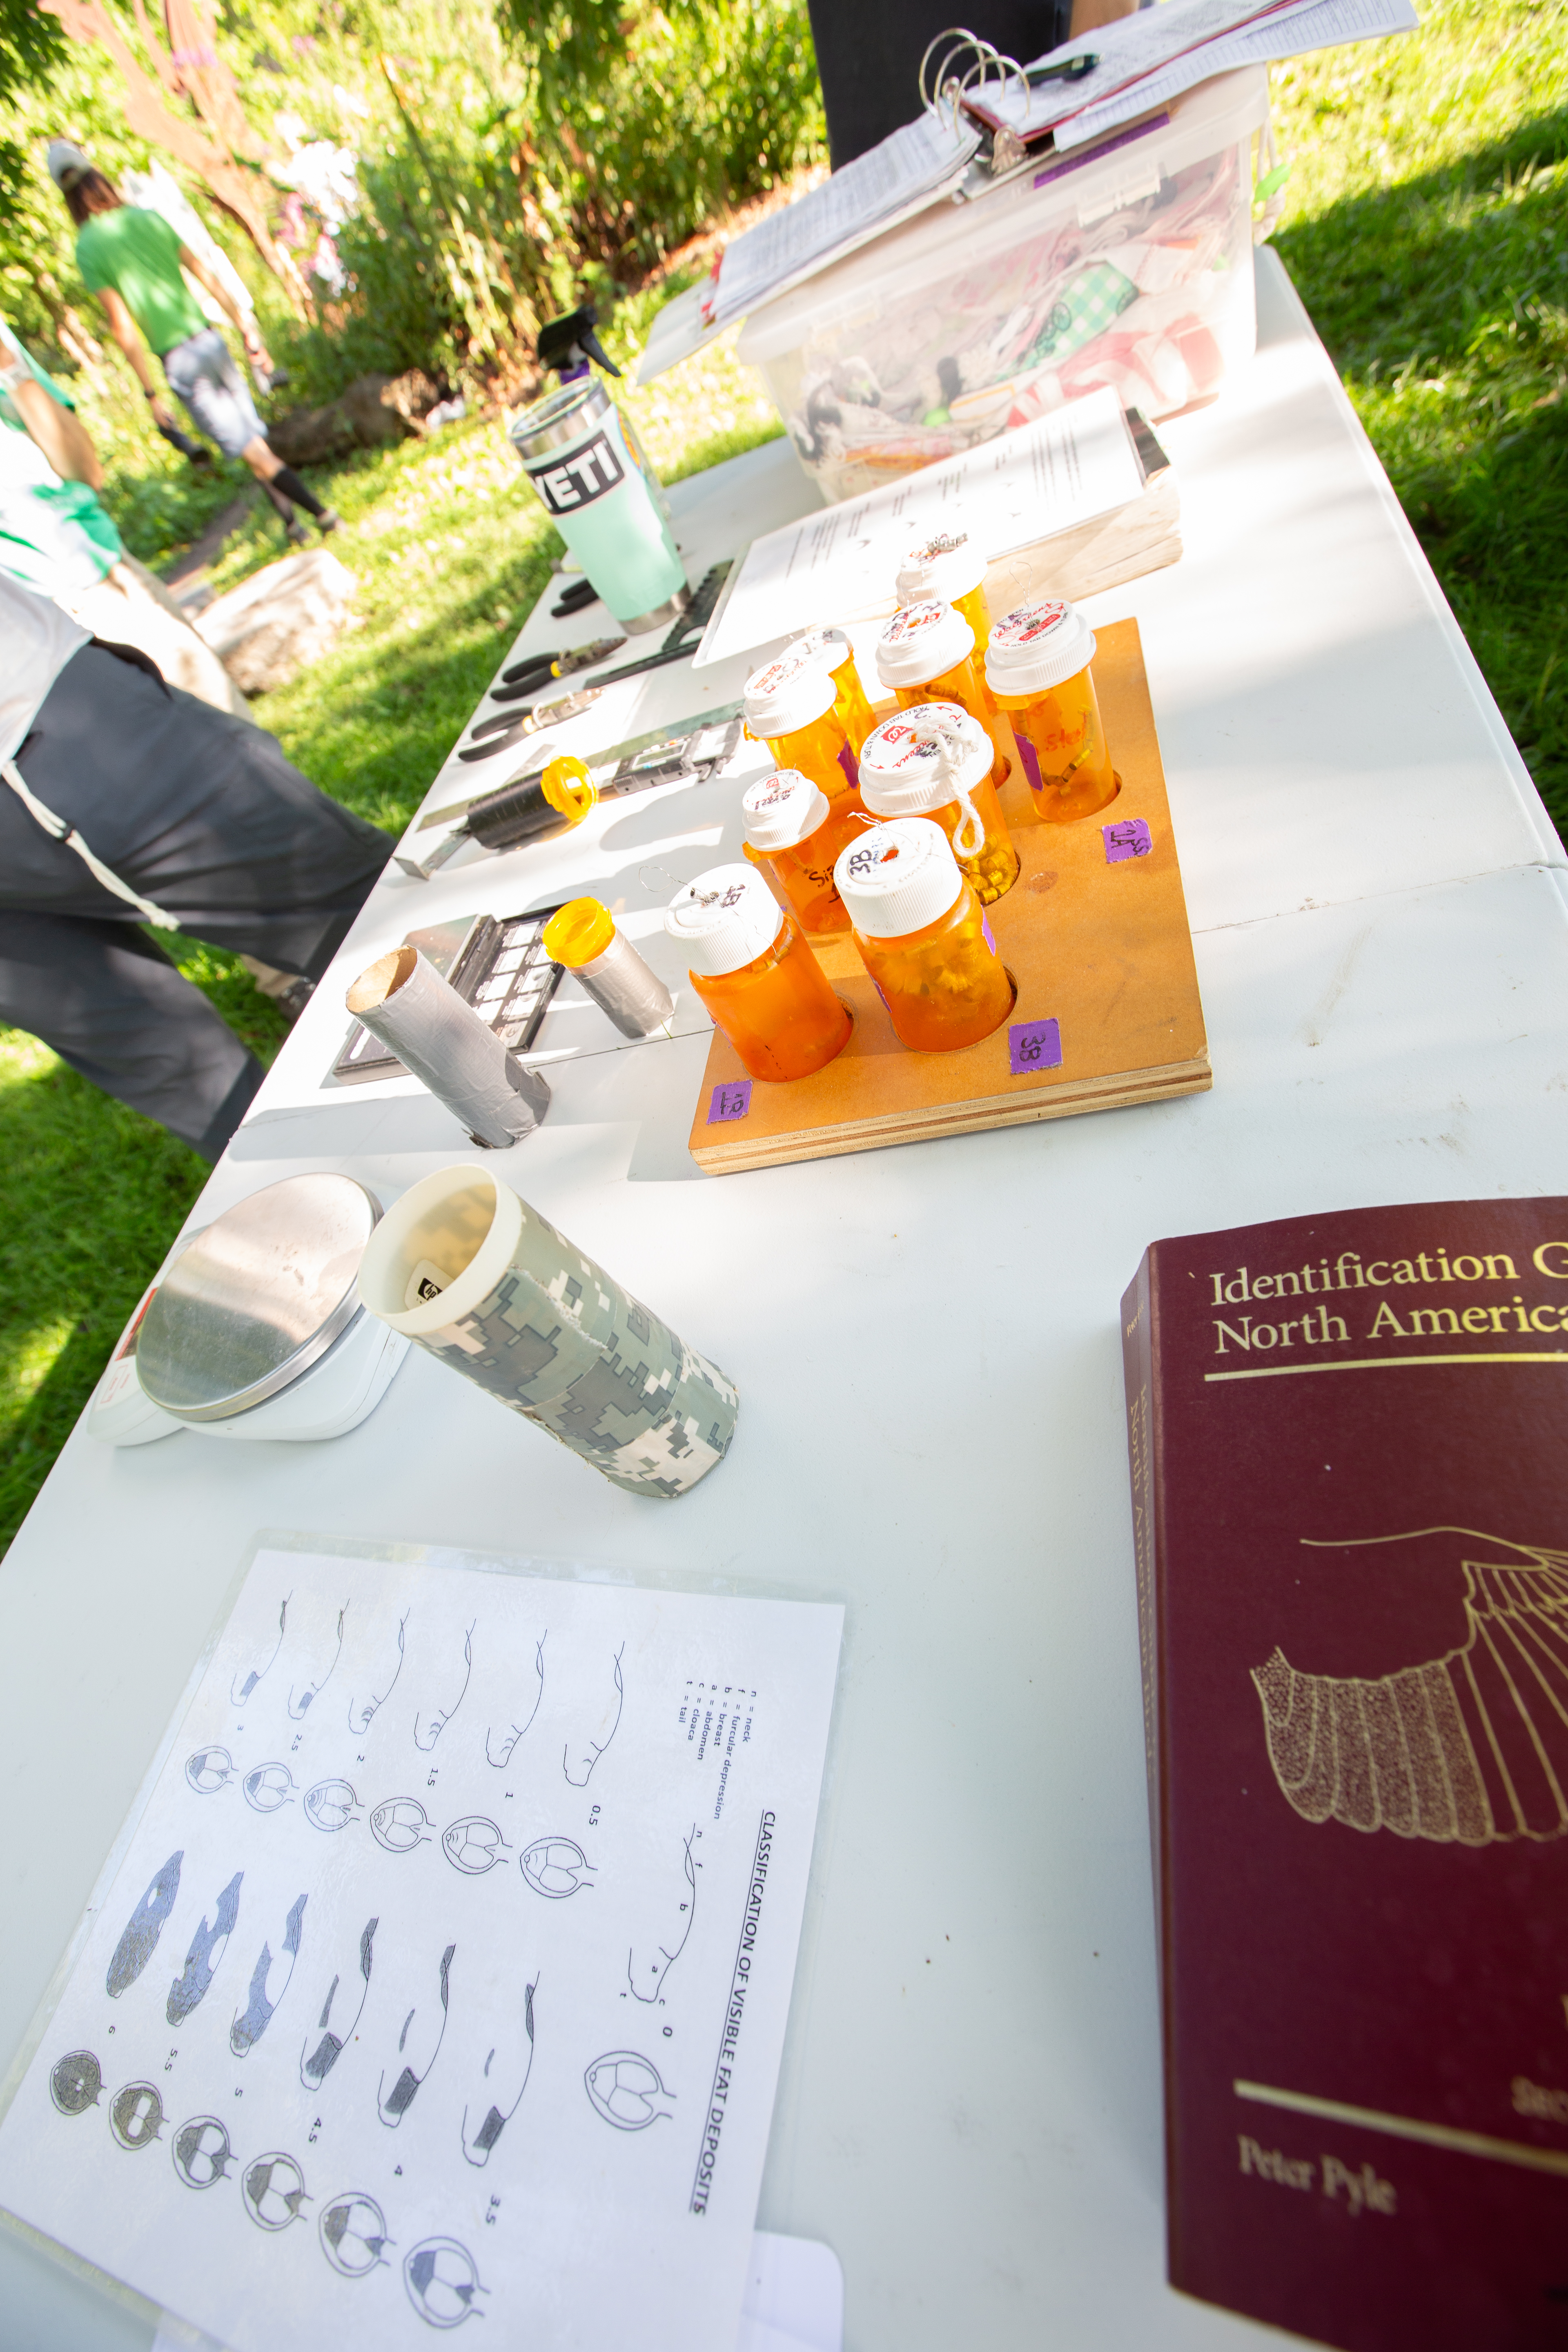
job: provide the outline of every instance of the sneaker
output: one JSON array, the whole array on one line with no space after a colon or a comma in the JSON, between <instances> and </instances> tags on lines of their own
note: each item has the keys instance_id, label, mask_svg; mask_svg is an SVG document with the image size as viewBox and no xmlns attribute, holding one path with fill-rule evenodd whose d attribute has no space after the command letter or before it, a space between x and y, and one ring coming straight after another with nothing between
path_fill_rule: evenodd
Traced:
<instances>
[{"instance_id":1,"label":"sneaker","mask_svg":"<svg viewBox=\"0 0 1568 2352\"><path fill-rule=\"evenodd\" d=\"M278 992L273 1000L290 1024L297 1021L310 1001L313 992L313 983L300 975L292 978L287 987Z\"/></svg>"},{"instance_id":2,"label":"sneaker","mask_svg":"<svg viewBox=\"0 0 1568 2352\"><path fill-rule=\"evenodd\" d=\"M323 537L338 529L342 520L335 510L328 509L316 518L317 527Z\"/></svg>"},{"instance_id":3,"label":"sneaker","mask_svg":"<svg viewBox=\"0 0 1568 2352\"><path fill-rule=\"evenodd\" d=\"M289 543L297 547L302 547L309 544L309 534L304 526L296 519L286 524L286 537Z\"/></svg>"}]
</instances>

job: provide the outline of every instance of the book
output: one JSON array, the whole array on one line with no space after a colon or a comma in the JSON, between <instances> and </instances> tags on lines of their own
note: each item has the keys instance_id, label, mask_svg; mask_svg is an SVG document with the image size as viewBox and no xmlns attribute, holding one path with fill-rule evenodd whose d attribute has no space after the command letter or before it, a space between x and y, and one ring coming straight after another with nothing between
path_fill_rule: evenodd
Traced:
<instances>
[{"instance_id":1,"label":"book","mask_svg":"<svg viewBox=\"0 0 1568 2352\"><path fill-rule=\"evenodd\" d=\"M1373 1207L1155 1243L1121 1302L1164 2050L1169 2277L1183 2291L1348 2352L1531 2352L1568 2341L1568 1198Z\"/></svg>"}]
</instances>

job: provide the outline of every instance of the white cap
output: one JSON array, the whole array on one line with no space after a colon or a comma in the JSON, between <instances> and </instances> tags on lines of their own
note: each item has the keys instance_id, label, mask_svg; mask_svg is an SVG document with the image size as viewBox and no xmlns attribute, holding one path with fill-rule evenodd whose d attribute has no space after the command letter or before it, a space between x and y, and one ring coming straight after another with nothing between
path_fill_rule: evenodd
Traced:
<instances>
[{"instance_id":1,"label":"white cap","mask_svg":"<svg viewBox=\"0 0 1568 2352\"><path fill-rule=\"evenodd\" d=\"M788 734L815 721L833 707L837 693L831 671L817 658L804 655L797 645L749 677L744 690L743 708L745 721L759 737L773 738Z\"/></svg>"},{"instance_id":2,"label":"white cap","mask_svg":"<svg viewBox=\"0 0 1568 2352\"><path fill-rule=\"evenodd\" d=\"M868 938L893 939L907 936L949 912L966 886L943 828L927 817L903 818L868 829L841 852L834 869L835 883L855 929Z\"/></svg>"},{"instance_id":3,"label":"white cap","mask_svg":"<svg viewBox=\"0 0 1568 2352\"><path fill-rule=\"evenodd\" d=\"M861 795L866 807L881 818L924 815L969 793L990 774L996 757L993 741L980 722L955 702L937 701L903 709L879 724L865 740L859 761Z\"/></svg>"},{"instance_id":4,"label":"white cap","mask_svg":"<svg viewBox=\"0 0 1568 2352\"><path fill-rule=\"evenodd\" d=\"M939 531L924 535L910 548L896 576L895 588L900 604L935 598L951 602L980 586L985 576L986 562L976 542L965 532Z\"/></svg>"},{"instance_id":5,"label":"white cap","mask_svg":"<svg viewBox=\"0 0 1568 2352\"><path fill-rule=\"evenodd\" d=\"M715 977L735 971L764 953L773 943L784 920L784 910L755 868L744 864L730 864L709 870L691 882L670 902L664 918L666 932L682 945L692 972Z\"/></svg>"},{"instance_id":6,"label":"white cap","mask_svg":"<svg viewBox=\"0 0 1568 2352\"><path fill-rule=\"evenodd\" d=\"M63 186L66 175L93 170L91 160L82 149L72 142L56 138L48 142L46 155L47 166L57 185Z\"/></svg>"},{"instance_id":7,"label":"white cap","mask_svg":"<svg viewBox=\"0 0 1568 2352\"><path fill-rule=\"evenodd\" d=\"M821 626L807 632L791 643L780 659L788 660L797 656L812 662L824 664L831 673L837 673L852 656L853 647L847 632L837 626Z\"/></svg>"},{"instance_id":8,"label":"white cap","mask_svg":"<svg viewBox=\"0 0 1568 2352\"><path fill-rule=\"evenodd\" d=\"M1092 660L1098 648L1095 635L1078 607L1058 600L1045 600L1017 607L995 624L990 634L985 658L986 681L994 693L1022 695L1046 691L1081 672Z\"/></svg>"},{"instance_id":9,"label":"white cap","mask_svg":"<svg viewBox=\"0 0 1568 2352\"><path fill-rule=\"evenodd\" d=\"M814 835L830 813L829 800L816 782L798 771L786 769L776 772L747 790L742 801L743 825L746 841L761 853L793 847Z\"/></svg>"},{"instance_id":10,"label":"white cap","mask_svg":"<svg viewBox=\"0 0 1568 2352\"><path fill-rule=\"evenodd\" d=\"M921 684L951 669L974 651L974 635L968 621L952 604L935 598L901 606L883 632L875 649L880 683L892 688Z\"/></svg>"}]
</instances>

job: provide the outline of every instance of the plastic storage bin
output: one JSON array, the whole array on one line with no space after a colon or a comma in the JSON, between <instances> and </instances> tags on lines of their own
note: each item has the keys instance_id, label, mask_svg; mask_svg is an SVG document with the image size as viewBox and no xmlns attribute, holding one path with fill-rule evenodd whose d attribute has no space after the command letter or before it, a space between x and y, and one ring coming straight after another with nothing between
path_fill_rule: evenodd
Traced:
<instances>
[{"instance_id":1,"label":"plastic storage bin","mask_svg":"<svg viewBox=\"0 0 1568 2352\"><path fill-rule=\"evenodd\" d=\"M1215 78L1083 155L1046 153L1037 166L967 204L935 205L751 314L742 332L738 354L763 373L804 463L830 504L942 459L1107 383L1152 419L1206 398L1255 351L1251 140L1268 115L1267 68L1258 67Z\"/></svg>"}]
</instances>

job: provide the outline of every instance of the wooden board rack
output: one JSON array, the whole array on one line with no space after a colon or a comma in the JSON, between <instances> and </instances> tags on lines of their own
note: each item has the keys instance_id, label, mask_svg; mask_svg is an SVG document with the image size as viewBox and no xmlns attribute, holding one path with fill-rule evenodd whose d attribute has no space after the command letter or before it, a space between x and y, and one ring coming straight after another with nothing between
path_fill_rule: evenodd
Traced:
<instances>
[{"instance_id":1,"label":"wooden board rack","mask_svg":"<svg viewBox=\"0 0 1568 2352\"><path fill-rule=\"evenodd\" d=\"M1022 863L1017 882L988 912L996 944L1017 986L1010 1019L980 1044L946 1054L910 1053L900 1042L847 933L812 940L819 961L855 1019L854 1035L824 1069L792 1083L751 1082L730 1041L714 1031L689 1146L700 1166L717 1174L1152 1101L1205 1090L1213 1083L1179 864L1136 621L1128 619L1100 629L1094 675L1121 792L1106 809L1068 826L1038 823L1021 777L1011 777L1001 799Z\"/></svg>"}]
</instances>

